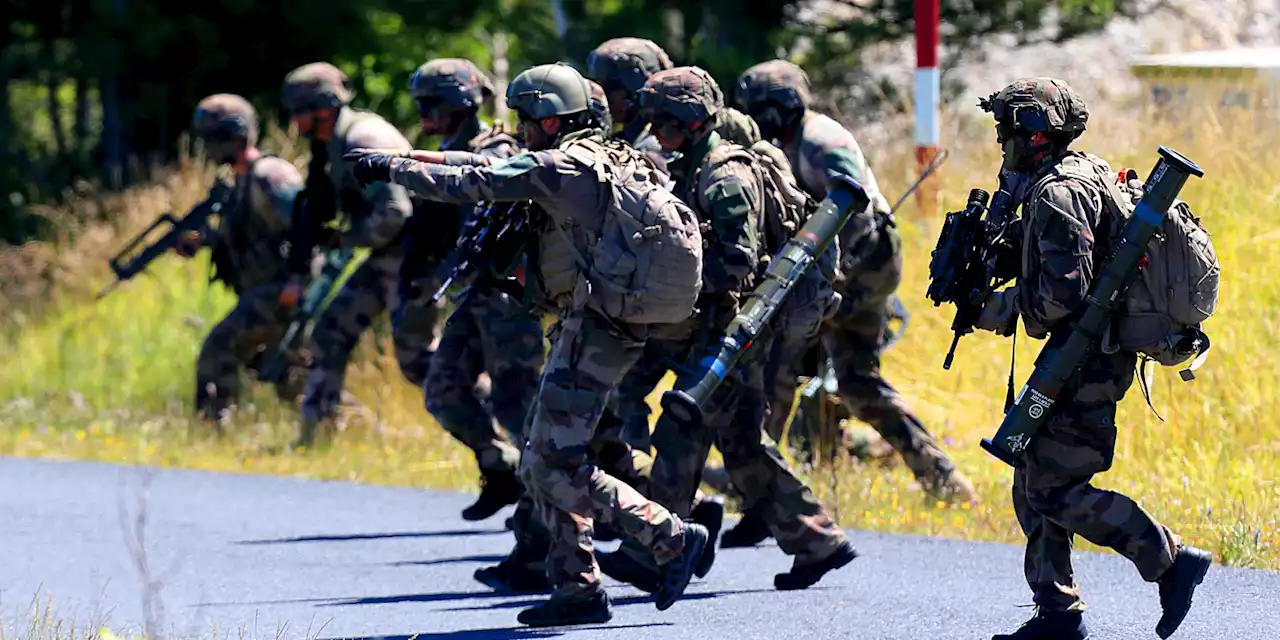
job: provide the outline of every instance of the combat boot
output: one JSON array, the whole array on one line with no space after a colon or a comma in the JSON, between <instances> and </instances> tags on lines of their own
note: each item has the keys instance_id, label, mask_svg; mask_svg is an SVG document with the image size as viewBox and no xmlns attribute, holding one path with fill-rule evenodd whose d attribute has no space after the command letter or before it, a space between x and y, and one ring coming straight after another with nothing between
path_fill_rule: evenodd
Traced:
<instances>
[{"instance_id":1,"label":"combat boot","mask_svg":"<svg viewBox=\"0 0 1280 640\"><path fill-rule=\"evenodd\" d=\"M631 585L649 594L656 593L663 583L663 573L652 564L651 554L632 539L627 538L617 551L609 553L596 553L597 562L602 573L617 581ZM649 558L648 564L640 558Z\"/></svg>"},{"instance_id":2,"label":"combat boot","mask_svg":"<svg viewBox=\"0 0 1280 640\"><path fill-rule=\"evenodd\" d=\"M473 521L483 520L493 516L504 507L516 503L520 496L521 486L514 471L488 471L482 472L482 489L479 497L475 503L462 510L462 516L464 520Z\"/></svg>"},{"instance_id":3,"label":"combat boot","mask_svg":"<svg viewBox=\"0 0 1280 640\"><path fill-rule=\"evenodd\" d=\"M967 502L973 505L977 505L980 501L975 488L966 476L957 469L953 469L948 473L943 475L927 489L930 496L937 500L950 504L961 504Z\"/></svg>"},{"instance_id":4,"label":"combat boot","mask_svg":"<svg viewBox=\"0 0 1280 640\"><path fill-rule=\"evenodd\" d=\"M736 526L725 532L721 538L720 547L727 548L753 547L772 536L760 512L761 508L756 505L745 509L739 522Z\"/></svg>"},{"instance_id":5,"label":"combat boot","mask_svg":"<svg viewBox=\"0 0 1280 640\"><path fill-rule=\"evenodd\" d=\"M701 559L703 550L710 540L706 528L699 524L687 520L684 524L684 545L681 555L669 561L663 567L663 583L655 595L655 603L658 610L663 611L671 607L683 594L693 576L694 571Z\"/></svg>"},{"instance_id":6,"label":"combat boot","mask_svg":"<svg viewBox=\"0 0 1280 640\"><path fill-rule=\"evenodd\" d=\"M1163 612L1155 630L1162 639L1171 636L1180 625L1188 613L1192 603L1192 597L1195 589L1203 580L1212 563L1212 553L1190 546L1183 546L1177 553L1174 563L1158 581L1160 600Z\"/></svg>"},{"instance_id":7,"label":"combat boot","mask_svg":"<svg viewBox=\"0 0 1280 640\"><path fill-rule=\"evenodd\" d=\"M520 623L533 627L543 627L608 623L612 618L609 597L602 587L586 598L560 599L552 598L545 603L520 612L517 618Z\"/></svg>"},{"instance_id":8,"label":"combat boot","mask_svg":"<svg viewBox=\"0 0 1280 640\"><path fill-rule=\"evenodd\" d=\"M1049 611L1039 608L1034 616L1011 634L1001 634L992 636L992 640L1088 640L1090 636L1083 619L1083 613L1078 611Z\"/></svg>"},{"instance_id":9,"label":"combat boot","mask_svg":"<svg viewBox=\"0 0 1280 640\"><path fill-rule=\"evenodd\" d=\"M695 570L695 575L699 578L703 578L708 574L714 563L715 559L717 539L722 528L725 510L723 498L717 496L705 498L696 506L692 509L689 519L707 528L709 538L700 560Z\"/></svg>"},{"instance_id":10,"label":"combat boot","mask_svg":"<svg viewBox=\"0 0 1280 640\"><path fill-rule=\"evenodd\" d=\"M784 573L776 574L774 580L775 588L779 590L795 590L804 589L817 583L827 573L845 566L859 555L850 541L845 540L835 551L822 560L801 566L793 566L791 570Z\"/></svg>"},{"instance_id":11,"label":"combat boot","mask_svg":"<svg viewBox=\"0 0 1280 640\"><path fill-rule=\"evenodd\" d=\"M518 544L509 555L499 564L478 569L473 574L474 579L500 593L527 594L553 592L552 586L544 570L535 566L541 559L532 559L533 553L522 549Z\"/></svg>"}]
</instances>

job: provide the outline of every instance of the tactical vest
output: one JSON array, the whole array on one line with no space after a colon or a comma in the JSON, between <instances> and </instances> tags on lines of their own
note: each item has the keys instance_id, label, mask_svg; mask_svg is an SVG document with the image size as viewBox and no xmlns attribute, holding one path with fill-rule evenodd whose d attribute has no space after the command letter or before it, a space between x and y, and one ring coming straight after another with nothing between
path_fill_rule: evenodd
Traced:
<instances>
[{"instance_id":1,"label":"tactical vest","mask_svg":"<svg viewBox=\"0 0 1280 640\"><path fill-rule=\"evenodd\" d=\"M682 322L691 316L702 285L702 240L695 213L663 186L664 178L643 154L620 142L582 136L566 143L559 148L593 174L600 185L598 202L584 204L582 211L574 218L578 240L558 224L552 223L543 238L540 259L544 286L549 296L560 300L586 289L586 300L573 299L573 306L590 306L613 319L636 324L662 324Z\"/></svg>"}]
</instances>

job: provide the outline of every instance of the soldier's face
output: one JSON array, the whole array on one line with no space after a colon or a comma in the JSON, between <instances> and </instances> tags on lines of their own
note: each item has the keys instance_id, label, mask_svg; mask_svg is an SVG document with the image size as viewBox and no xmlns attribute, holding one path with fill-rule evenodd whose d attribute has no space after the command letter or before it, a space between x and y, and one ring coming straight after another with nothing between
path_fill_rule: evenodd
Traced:
<instances>
[{"instance_id":1,"label":"soldier's face","mask_svg":"<svg viewBox=\"0 0 1280 640\"><path fill-rule=\"evenodd\" d=\"M609 91L606 95L609 107L611 117L615 123L625 122L630 100L628 92L624 89L614 89Z\"/></svg>"},{"instance_id":2,"label":"soldier's face","mask_svg":"<svg viewBox=\"0 0 1280 640\"><path fill-rule=\"evenodd\" d=\"M551 148L560 129L560 122L559 118L533 119L520 118L517 125L517 132L525 142L526 146L532 151L539 151Z\"/></svg>"},{"instance_id":3,"label":"soldier's face","mask_svg":"<svg viewBox=\"0 0 1280 640\"><path fill-rule=\"evenodd\" d=\"M691 138L690 134L677 119L668 117L651 120L651 132L664 150L669 152L681 150Z\"/></svg>"}]
</instances>

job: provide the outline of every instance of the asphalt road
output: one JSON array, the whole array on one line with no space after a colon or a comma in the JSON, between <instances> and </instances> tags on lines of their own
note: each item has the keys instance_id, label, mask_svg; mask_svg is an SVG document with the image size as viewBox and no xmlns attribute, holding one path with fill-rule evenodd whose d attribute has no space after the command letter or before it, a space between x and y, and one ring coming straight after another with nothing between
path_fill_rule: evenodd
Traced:
<instances>
[{"instance_id":1,"label":"asphalt road","mask_svg":"<svg viewBox=\"0 0 1280 640\"><path fill-rule=\"evenodd\" d=\"M516 623L516 613L540 598L496 595L470 578L475 568L498 561L512 544L499 516L482 523L466 523L457 515L473 496L406 489L246 475L156 470L150 484L144 542L152 575L162 581L154 599L170 638L454 638L462 640L557 637L661 640L850 639L979 639L1014 628L1030 615L1029 596L1021 577L1020 547L851 531L862 557L806 592L775 592L771 576L789 567L789 559L773 546L722 552L708 578L693 583L684 600L660 613L643 592L611 583L615 619L607 626L529 631ZM22 638L33 596L48 600L63 623L106 624L117 633L141 628L144 590L122 526L121 506L135 514L143 468L0 458L0 610L9 638ZM1174 639L1280 639L1280 573L1214 567L1197 595L1196 606ZM1096 639L1152 638L1159 613L1157 591L1115 554L1080 553L1075 564L1090 608L1089 619Z\"/></svg>"}]
</instances>

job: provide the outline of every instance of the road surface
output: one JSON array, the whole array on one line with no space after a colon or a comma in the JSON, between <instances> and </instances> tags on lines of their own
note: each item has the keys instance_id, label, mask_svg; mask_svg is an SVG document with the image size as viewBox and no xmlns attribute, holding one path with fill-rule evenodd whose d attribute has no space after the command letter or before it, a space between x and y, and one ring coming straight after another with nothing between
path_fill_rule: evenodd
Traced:
<instances>
[{"instance_id":1,"label":"road surface","mask_svg":"<svg viewBox=\"0 0 1280 640\"><path fill-rule=\"evenodd\" d=\"M607 581L616 606L608 626L537 630L522 628L514 617L540 597L496 595L470 577L476 568L499 561L513 542L501 525L510 508L487 522L467 523L457 515L475 496L345 483L163 469L153 470L146 511L145 546L150 575L161 582L151 598L168 638L467 639L549 638L622 640L979 639L1014 628L1031 614L1028 591L1021 577L1022 551L1014 546L851 531L862 557L803 592L775 592L771 577L791 564L775 546L723 551L708 578L693 582L685 599L659 613L645 593ZM122 525L122 506L133 524L144 468L0 458L0 611L8 638L22 638L33 596L52 603L55 618L83 627L104 623L119 635L141 630L145 592ZM1280 639L1280 573L1215 567L1197 594L1196 607L1174 638L1190 640ZM1096 639L1153 638L1159 607L1156 586L1142 582L1132 566L1115 554L1080 553L1075 564L1090 607L1089 622Z\"/></svg>"}]
</instances>

